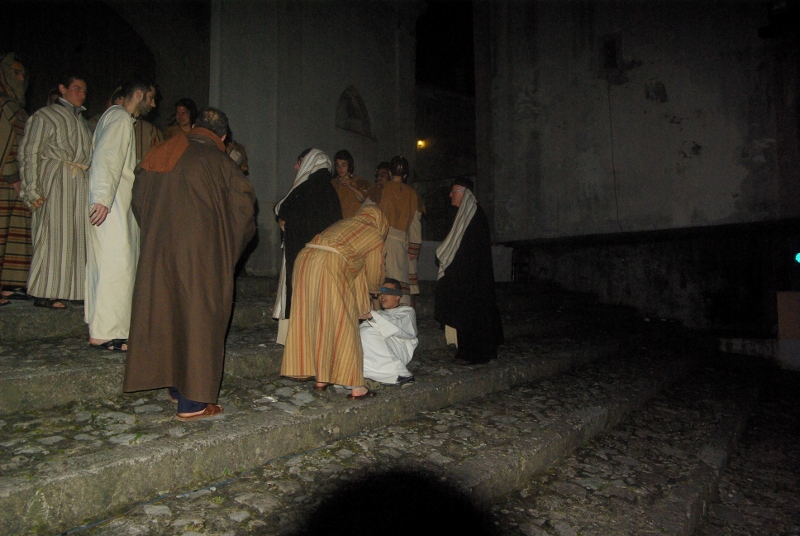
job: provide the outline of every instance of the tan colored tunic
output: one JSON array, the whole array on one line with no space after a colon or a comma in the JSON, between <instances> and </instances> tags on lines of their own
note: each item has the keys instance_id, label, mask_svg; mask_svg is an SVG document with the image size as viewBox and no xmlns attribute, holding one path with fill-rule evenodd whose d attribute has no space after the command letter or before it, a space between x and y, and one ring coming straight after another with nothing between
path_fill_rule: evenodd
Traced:
<instances>
[{"instance_id":1,"label":"tan colored tunic","mask_svg":"<svg viewBox=\"0 0 800 536\"><path fill-rule=\"evenodd\" d=\"M401 303L409 304L409 294L419 294L419 290L416 272L416 260L410 261L408 257L409 253L419 254L421 242L421 222L420 201L417 193L413 188L401 182L395 181L389 181L383 185L378 205L386 215L392 230L386 243L387 254L386 261L386 276L400 281L404 296Z\"/></svg>"},{"instance_id":2,"label":"tan colored tunic","mask_svg":"<svg viewBox=\"0 0 800 536\"><path fill-rule=\"evenodd\" d=\"M355 192L346 186L341 184L338 177L334 177L331 182L339 198L342 210L343 218L353 218L362 205L364 200L368 197L368 193L370 186L369 182L360 177L351 176L349 179L350 184L358 190L361 194L361 199L358 198Z\"/></svg>"}]
</instances>

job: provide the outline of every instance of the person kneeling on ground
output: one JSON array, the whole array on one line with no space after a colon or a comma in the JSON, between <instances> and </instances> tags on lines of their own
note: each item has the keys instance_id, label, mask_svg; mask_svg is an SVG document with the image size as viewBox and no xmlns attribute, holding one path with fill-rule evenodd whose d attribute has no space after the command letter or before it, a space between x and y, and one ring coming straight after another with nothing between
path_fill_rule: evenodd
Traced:
<instances>
[{"instance_id":1,"label":"person kneeling on ground","mask_svg":"<svg viewBox=\"0 0 800 536\"><path fill-rule=\"evenodd\" d=\"M372 311L358 317L365 322L360 323L360 334L364 356L364 377L387 385L408 385L415 382L414 377L406 367L411 360L418 344L415 311L412 307L399 305L403 294L400 282L391 278L386 278L379 294L379 300L382 310Z\"/></svg>"}]
</instances>

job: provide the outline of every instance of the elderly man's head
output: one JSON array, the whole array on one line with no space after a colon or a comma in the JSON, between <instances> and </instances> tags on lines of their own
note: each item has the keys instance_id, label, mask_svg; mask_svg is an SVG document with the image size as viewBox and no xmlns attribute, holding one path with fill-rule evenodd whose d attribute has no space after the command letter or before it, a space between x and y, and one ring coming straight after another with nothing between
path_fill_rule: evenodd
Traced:
<instances>
[{"instance_id":1,"label":"elderly man's head","mask_svg":"<svg viewBox=\"0 0 800 536\"><path fill-rule=\"evenodd\" d=\"M224 140L229 129L229 125L227 115L220 110L212 107L205 107L198 112L198 114L195 126L199 128L204 128L213 132L222 139Z\"/></svg>"},{"instance_id":2,"label":"elderly man's head","mask_svg":"<svg viewBox=\"0 0 800 536\"><path fill-rule=\"evenodd\" d=\"M380 292L379 299L382 309L392 309L398 307L403 294L401 285L398 280L391 278L386 278L383 284Z\"/></svg>"}]
</instances>

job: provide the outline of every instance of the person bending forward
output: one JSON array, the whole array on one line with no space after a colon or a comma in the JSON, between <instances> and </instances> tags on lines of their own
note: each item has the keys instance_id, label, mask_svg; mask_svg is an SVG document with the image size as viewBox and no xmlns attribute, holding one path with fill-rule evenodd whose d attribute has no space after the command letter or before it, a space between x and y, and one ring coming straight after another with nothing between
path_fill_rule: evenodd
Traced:
<instances>
[{"instance_id":1,"label":"person bending forward","mask_svg":"<svg viewBox=\"0 0 800 536\"><path fill-rule=\"evenodd\" d=\"M316 236L300 253L295 262L293 277L293 305L281 370L281 375L299 378L316 377L316 389L324 389L329 384L337 384L353 388L349 398L356 399L375 395L363 385L362 347L358 329L359 316L370 311L370 293L377 293L384 275L384 242L388 229L388 221L376 205L364 205L354 217L337 222Z\"/></svg>"}]
</instances>

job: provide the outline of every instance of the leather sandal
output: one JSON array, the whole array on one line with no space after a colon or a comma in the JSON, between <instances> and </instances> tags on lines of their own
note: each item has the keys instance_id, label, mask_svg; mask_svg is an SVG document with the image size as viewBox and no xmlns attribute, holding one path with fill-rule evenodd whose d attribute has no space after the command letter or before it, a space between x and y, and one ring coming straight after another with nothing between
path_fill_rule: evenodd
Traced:
<instances>
[{"instance_id":1,"label":"leather sandal","mask_svg":"<svg viewBox=\"0 0 800 536\"><path fill-rule=\"evenodd\" d=\"M377 396L376 392L369 389L368 388L367 392L361 395L353 395L351 391L351 393L347 395L347 398L351 400L360 400L365 398L369 398Z\"/></svg>"},{"instance_id":2,"label":"leather sandal","mask_svg":"<svg viewBox=\"0 0 800 536\"><path fill-rule=\"evenodd\" d=\"M180 421L187 422L214 417L223 413L223 409L220 405L208 403L202 411L186 414L176 414L175 418Z\"/></svg>"}]
</instances>

